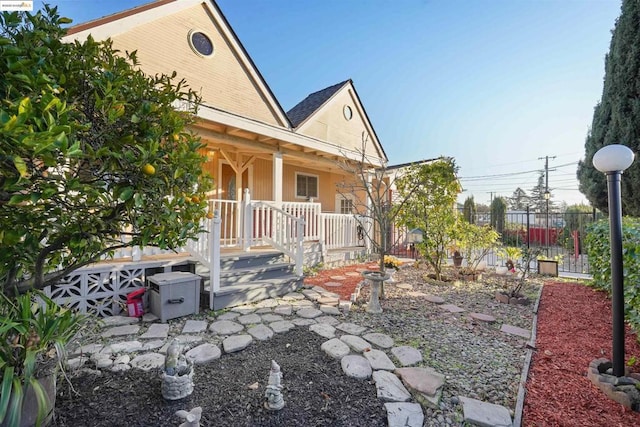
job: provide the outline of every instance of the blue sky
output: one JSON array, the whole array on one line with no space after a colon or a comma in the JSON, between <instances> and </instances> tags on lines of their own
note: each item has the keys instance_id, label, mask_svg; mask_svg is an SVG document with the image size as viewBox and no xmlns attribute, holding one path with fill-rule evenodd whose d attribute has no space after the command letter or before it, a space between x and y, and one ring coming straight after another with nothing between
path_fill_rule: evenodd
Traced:
<instances>
[{"instance_id":1,"label":"blue sky","mask_svg":"<svg viewBox=\"0 0 640 427\"><path fill-rule=\"evenodd\" d=\"M518 185L529 192L545 162L537 158L551 155L549 182L555 200L571 204L586 200L577 190L576 163L584 154L584 141L592 120L593 108L601 97L605 58L621 2L617 0L321 0L218 0L218 4L284 109L288 110L308 94L351 77L392 164L445 155L455 157L465 191L459 200L473 194L477 202L489 202L490 193L509 197ZM84 0L52 0L63 14L78 23L148 2L144 0L115 0L95 2Z\"/></svg>"}]
</instances>

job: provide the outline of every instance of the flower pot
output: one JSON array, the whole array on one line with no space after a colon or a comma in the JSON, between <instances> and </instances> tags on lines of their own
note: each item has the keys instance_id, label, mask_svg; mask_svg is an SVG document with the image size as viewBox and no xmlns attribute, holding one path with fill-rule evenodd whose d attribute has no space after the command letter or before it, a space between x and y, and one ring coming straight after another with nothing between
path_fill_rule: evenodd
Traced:
<instances>
[{"instance_id":1,"label":"flower pot","mask_svg":"<svg viewBox=\"0 0 640 427\"><path fill-rule=\"evenodd\" d=\"M559 274L558 266L558 262L554 260L538 260L538 274L552 276L557 277Z\"/></svg>"}]
</instances>

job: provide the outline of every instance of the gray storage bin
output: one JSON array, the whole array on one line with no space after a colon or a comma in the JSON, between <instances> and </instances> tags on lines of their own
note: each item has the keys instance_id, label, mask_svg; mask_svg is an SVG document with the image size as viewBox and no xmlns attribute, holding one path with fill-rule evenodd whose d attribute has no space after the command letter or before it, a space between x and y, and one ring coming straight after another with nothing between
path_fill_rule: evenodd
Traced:
<instances>
[{"instance_id":1,"label":"gray storage bin","mask_svg":"<svg viewBox=\"0 0 640 427\"><path fill-rule=\"evenodd\" d=\"M151 312L160 318L161 322L165 323L167 319L171 319L192 314L197 314L199 311L200 295L200 287L201 277L195 274L184 272L169 272L154 275L148 278L150 290L150 302Z\"/></svg>"}]
</instances>

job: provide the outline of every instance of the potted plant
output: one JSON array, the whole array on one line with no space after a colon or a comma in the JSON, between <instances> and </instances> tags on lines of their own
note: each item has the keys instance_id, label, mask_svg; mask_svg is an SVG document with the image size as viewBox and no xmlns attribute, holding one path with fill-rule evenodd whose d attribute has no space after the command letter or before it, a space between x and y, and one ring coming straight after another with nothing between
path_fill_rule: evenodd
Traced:
<instances>
[{"instance_id":1,"label":"potted plant","mask_svg":"<svg viewBox=\"0 0 640 427\"><path fill-rule=\"evenodd\" d=\"M62 366L65 354L65 346L81 329L87 317L59 306L41 292L33 290L11 298L0 292L0 316L4 320L0 327L0 426L35 426L46 425L51 420L55 403L57 368Z\"/></svg>"}]
</instances>

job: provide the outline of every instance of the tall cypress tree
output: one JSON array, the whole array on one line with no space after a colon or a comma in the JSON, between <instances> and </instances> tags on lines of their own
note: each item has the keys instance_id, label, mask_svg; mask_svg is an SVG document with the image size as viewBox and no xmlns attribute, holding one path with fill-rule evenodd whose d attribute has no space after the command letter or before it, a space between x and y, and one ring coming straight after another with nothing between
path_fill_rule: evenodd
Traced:
<instances>
[{"instance_id":1,"label":"tall cypress tree","mask_svg":"<svg viewBox=\"0 0 640 427\"><path fill-rule=\"evenodd\" d=\"M592 125L585 143L585 158L579 163L577 172L580 190L586 196L593 206L603 211L608 211L607 201L606 178L603 174L595 169L592 163L593 156L598 149L611 144L624 144L637 153L640 148L640 51L640 3L636 0L623 0L621 13L615 25L609 51L605 60L605 75L602 99L595 107ZM622 202L624 215L640 216L640 161L636 161L622 176Z\"/></svg>"}]
</instances>

